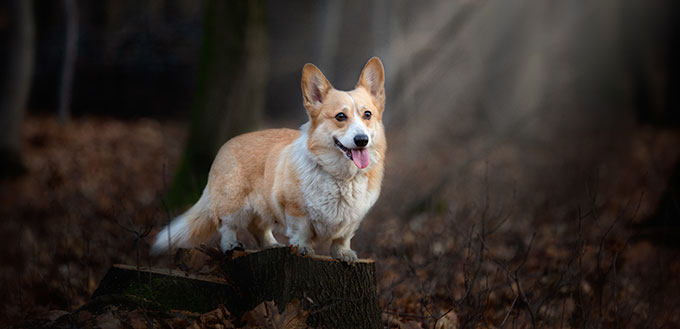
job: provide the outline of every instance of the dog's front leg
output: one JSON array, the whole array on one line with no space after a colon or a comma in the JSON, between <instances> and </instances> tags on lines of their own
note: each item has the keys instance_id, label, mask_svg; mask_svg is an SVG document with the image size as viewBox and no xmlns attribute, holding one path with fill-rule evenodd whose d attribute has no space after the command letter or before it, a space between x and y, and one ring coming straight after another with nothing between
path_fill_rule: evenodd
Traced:
<instances>
[{"instance_id":1,"label":"dog's front leg","mask_svg":"<svg viewBox=\"0 0 680 329\"><path fill-rule=\"evenodd\" d=\"M312 242L315 234L312 226L310 220L304 217L286 216L287 224L286 234L288 237L291 245L297 248L298 253L302 255L313 255L314 253Z\"/></svg>"},{"instance_id":2,"label":"dog's front leg","mask_svg":"<svg viewBox=\"0 0 680 329\"><path fill-rule=\"evenodd\" d=\"M350 248L350 242L352 235L347 237L343 237L333 240L330 249L330 255L334 258L346 263L350 264L355 263L358 259L356 252Z\"/></svg>"}]
</instances>

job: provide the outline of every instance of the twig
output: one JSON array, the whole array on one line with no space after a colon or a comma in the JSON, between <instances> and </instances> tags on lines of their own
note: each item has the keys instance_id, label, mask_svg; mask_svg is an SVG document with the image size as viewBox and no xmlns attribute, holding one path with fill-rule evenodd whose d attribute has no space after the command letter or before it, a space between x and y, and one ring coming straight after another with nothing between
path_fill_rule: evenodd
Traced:
<instances>
[{"instance_id":1,"label":"twig","mask_svg":"<svg viewBox=\"0 0 680 329\"><path fill-rule=\"evenodd\" d=\"M498 327L499 329L504 327L505 324L515 305L515 304L519 297L519 295L516 295L509 309L501 323Z\"/></svg>"}]
</instances>

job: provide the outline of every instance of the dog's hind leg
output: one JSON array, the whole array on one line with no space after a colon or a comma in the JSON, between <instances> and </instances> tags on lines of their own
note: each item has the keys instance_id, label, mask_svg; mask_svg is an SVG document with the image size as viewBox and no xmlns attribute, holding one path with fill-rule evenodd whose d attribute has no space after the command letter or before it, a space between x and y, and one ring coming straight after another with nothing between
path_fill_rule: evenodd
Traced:
<instances>
[{"instance_id":1,"label":"dog's hind leg","mask_svg":"<svg viewBox=\"0 0 680 329\"><path fill-rule=\"evenodd\" d=\"M236 249L244 249L243 243L238 240L236 232L238 228L238 224L241 219L242 214L236 213L234 214L228 215L220 217L221 222L219 230L220 236L220 249L224 252Z\"/></svg>"},{"instance_id":2,"label":"dog's hind leg","mask_svg":"<svg viewBox=\"0 0 680 329\"><path fill-rule=\"evenodd\" d=\"M248 229L249 233L253 236L257 243L259 248L263 249L279 247L284 246L278 242L273 235L272 231L271 226L266 224L261 218L257 217L251 219L248 225Z\"/></svg>"}]
</instances>

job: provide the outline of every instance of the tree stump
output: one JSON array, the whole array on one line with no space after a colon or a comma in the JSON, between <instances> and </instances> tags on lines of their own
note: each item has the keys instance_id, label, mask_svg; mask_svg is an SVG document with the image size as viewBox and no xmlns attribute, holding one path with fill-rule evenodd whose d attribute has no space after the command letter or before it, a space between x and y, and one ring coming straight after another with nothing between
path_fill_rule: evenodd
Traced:
<instances>
[{"instance_id":1,"label":"tree stump","mask_svg":"<svg viewBox=\"0 0 680 329\"><path fill-rule=\"evenodd\" d=\"M324 256L299 256L290 246L254 252L234 252L231 258L226 258L221 264L222 275L218 277L207 277L192 275L177 270L140 268L124 265L114 265L108 272L93 295L94 300L124 299L157 310L183 310L201 313L212 310L222 305L237 319L265 302L273 302L281 315L288 308L298 308L299 317L304 317L307 325L311 327L340 328L379 328L381 323L376 291L375 266L372 260L359 260L356 264L348 265Z\"/></svg>"}]
</instances>

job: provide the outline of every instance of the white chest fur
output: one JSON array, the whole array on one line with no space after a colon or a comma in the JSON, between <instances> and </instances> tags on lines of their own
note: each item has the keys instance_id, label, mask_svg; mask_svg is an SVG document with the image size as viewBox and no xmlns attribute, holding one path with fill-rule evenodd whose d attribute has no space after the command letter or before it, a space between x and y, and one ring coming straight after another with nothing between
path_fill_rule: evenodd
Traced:
<instances>
[{"instance_id":1,"label":"white chest fur","mask_svg":"<svg viewBox=\"0 0 680 329\"><path fill-rule=\"evenodd\" d=\"M379 190L369 190L368 177L364 172L357 171L349 177L338 178L327 171L316 161L306 148L306 137L304 133L293 145L293 152L300 181L300 186L305 204L305 210L318 238L333 239L340 237L351 237L354 233L365 215L378 198ZM347 160L342 153L336 151L337 161L343 161L345 165L355 167L353 163Z\"/></svg>"}]
</instances>

